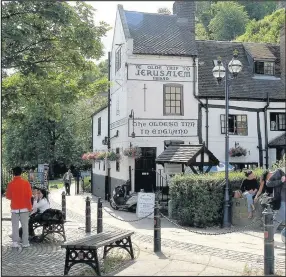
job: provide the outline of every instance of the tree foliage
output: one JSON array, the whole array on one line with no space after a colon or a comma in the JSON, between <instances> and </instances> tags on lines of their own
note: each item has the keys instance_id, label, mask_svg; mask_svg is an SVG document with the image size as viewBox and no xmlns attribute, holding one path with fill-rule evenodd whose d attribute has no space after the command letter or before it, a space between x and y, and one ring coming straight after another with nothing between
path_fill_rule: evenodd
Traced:
<instances>
[{"instance_id":1,"label":"tree foliage","mask_svg":"<svg viewBox=\"0 0 286 277\"><path fill-rule=\"evenodd\" d=\"M285 10L283 9L279 9L272 14L267 16L261 20L257 21L253 20L251 21L247 24L245 33L237 38L236 41L245 42L256 42L275 43L279 43L280 41L280 30L284 23L285 25Z\"/></svg>"},{"instance_id":2,"label":"tree foliage","mask_svg":"<svg viewBox=\"0 0 286 277\"><path fill-rule=\"evenodd\" d=\"M2 2L2 60L1 58L2 69L13 69L25 74L31 73L44 74L46 67L63 68L68 68L72 67L80 68L84 68L87 59L99 59L103 54L103 49L101 39L109 29L109 25L101 21L97 27L94 22L94 9L90 6L83 2L78 2L73 6L61 1L35 1L16 1Z\"/></svg>"},{"instance_id":3,"label":"tree foliage","mask_svg":"<svg viewBox=\"0 0 286 277\"><path fill-rule=\"evenodd\" d=\"M161 14L166 14L170 15L171 13L171 12L168 8L164 7L159 7L161 8L158 8L157 12Z\"/></svg>"},{"instance_id":4,"label":"tree foliage","mask_svg":"<svg viewBox=\"0 0 286 277\"><path fill-rule=\"evenodd\" d=\"M214 12L215 16L211 20L208 27L212 34L213 39L218 40L231 40L235 38L239 35L243 34L246 25L249 20L248 14L244 9L244 7L234 2L219 2L215 4L212 4L212 8Z\"/></svg>"},{"instance_id":5,"label":"tree foliage","mask_svg":"<svg viewBox=\"0 0 286 277\"><path fill-rule=\"evenodd\" d=\"M234 34L239 33L243 34L245 32L246 24L248 22L247 15L251 21L253 19L258 20L270 14L279 6L279 1L235 1L231 2L221 1L197 1L196 6L196 39L209 39L230 40L235 38Z\"/></svg>"}]
</instances>

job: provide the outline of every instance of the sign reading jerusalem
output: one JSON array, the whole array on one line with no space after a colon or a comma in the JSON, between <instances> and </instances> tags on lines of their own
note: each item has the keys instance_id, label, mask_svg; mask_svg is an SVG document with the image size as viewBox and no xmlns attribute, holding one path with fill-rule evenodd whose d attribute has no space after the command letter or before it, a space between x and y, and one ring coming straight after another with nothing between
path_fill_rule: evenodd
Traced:
<instances>
[{"instance_id":1,"label":"sign reading jerusalem","mask_svg":"<svg viewBox=\"0 0 286 277\"><path fill-rule=\"evenodd\" d=\"M133 124L133 120L129 118L129 127L128 125L129 133L130 138L134 129L135 137L176 137L180 136L185 137L190 137L197 136L197 120L195 119L154 119L138 119L134 118L134 127Z\"/></svg>"},{"instance_id":2,"label":"sign reading jerusalem","mask_svg":"<svg viewBox=\"0 0 286 277\"><path fill-rule=\"evenodd\" d=\"M142 64L128 64L128 80L134 80L157 81L175 81L179 82L192 81L191 72L191 66L169 65L164 65Z\"/></svg>"}]
</instances>

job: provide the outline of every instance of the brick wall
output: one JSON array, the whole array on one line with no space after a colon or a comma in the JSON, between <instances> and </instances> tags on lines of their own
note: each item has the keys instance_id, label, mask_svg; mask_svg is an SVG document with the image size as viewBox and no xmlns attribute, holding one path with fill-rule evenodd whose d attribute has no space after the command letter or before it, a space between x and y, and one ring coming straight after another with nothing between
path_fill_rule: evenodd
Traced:
<instances>
[{"instance_id":1,"label":"brick wall","mask_svg":"<svg viewBox=\"0 0 286 277\"><path fill-rule=\"evenodd\" d=\"M195 10L196 8L195 1L190 0L188 1L175 1L173 5L173 14L175 14L177 15L179 20L182 24L184 23L184 19L188 21L186 22L193 32L195 31Z\"/></svg>"}]
</instances>

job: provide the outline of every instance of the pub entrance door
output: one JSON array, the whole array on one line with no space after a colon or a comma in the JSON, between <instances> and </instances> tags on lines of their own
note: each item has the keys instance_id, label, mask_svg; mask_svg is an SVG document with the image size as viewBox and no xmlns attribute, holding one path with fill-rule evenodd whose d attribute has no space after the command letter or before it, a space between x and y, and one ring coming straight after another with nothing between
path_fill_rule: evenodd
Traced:
<instances>
[{"instance_id":1,"label":"pub entrance door","mask_svg":"<svg viewBox=\"0 0 286 277\"><path fill-rule=\"evenodd\" d=\"M156 190L156 170L155 172L156 166L155 160L156 158L156 147L141 147L141 150L142 154L140 158L135 160L135 192L140 192L141 189L144 189L145 192L155 192Z\"/></svg>"}]
</instances>

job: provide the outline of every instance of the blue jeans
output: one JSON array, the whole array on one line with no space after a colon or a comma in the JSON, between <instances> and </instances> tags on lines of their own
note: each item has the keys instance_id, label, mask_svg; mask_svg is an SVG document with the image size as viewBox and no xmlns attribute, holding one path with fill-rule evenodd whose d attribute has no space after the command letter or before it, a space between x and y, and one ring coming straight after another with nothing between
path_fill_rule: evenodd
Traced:
<instances>
[{"instance_id":1,"label":"blue jeans","mask_svg":"<svg viewBox=\"0 0 286 277\"><path fill-rule=\"evenodd\" d=\"M274 218L274 223L273 221L274 229L274 235L280 225L284 220L285 223L286 219L286 209L285 211L286 202L282 202L281 200L281 205L279 210L277 211L275 211Z\"/></svg>"},{"instance_id":2,"label":"blue jeans","mask_svg":"<svg viewBox=\"0 0 286 277\"><path fill-rule=\"evenodd\" d=\"M247 191L246 190L243 194L243 195L247 200L247 205L249 214L251 211L252 213L252 207L250 206L254 204L254 202L253 198L254 194L252 194Z\"/></svg>"}]
</instances>

